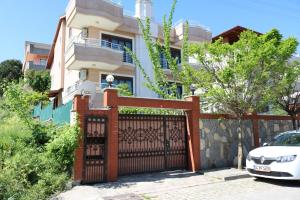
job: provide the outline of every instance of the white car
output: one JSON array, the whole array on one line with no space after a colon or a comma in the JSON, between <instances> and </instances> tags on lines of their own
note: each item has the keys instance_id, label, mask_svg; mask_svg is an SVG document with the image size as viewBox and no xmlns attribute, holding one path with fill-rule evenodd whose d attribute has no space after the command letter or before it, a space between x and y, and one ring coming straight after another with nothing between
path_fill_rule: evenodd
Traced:
<instances>
[{"instance_id":1,"label":"white car","mask_svg":"<svg viewBox=\"0 0 300 200\"><path fill-rule=\"evenodd\" d=\"M249 152L246 162L246 168L250 175L255 177L270 178L274 179L295 180L300 180L300 131L291 131L289 132L282 133L273 138L272 142L265 143L263 147L257 148Z\"/></svg>"}]
</instances>

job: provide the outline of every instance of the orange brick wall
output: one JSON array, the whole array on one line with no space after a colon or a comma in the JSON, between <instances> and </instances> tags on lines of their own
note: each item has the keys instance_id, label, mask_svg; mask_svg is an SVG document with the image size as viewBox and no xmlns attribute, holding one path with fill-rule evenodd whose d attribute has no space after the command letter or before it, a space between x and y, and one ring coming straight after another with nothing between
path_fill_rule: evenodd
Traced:
<instances>
[{"instance_id":1,"label":"orange brick wall","mask_svg":"<svg viewBox=\"0 0 300 200\"><path fill-rule=\"evenodd\" d=\"M123 97L118 96L117 90L113 89L106 89L104 92L104 107L110 108L106 110L89 110L89 97L75 96L74 101L74 109L78 114L79 125L81 129L81 137L79 141L79 146L76 151L76 155L74 167L74 180L78 182L82 181L83 177L83 170L84 160L83 162L84 149L82 137L84 132L85 124L85 116L90 115L103 115L107 116L108 120L107 152L107 181L116 181L118 177L118 106L141 107L166 108L177 109L181 109L186 111L188 126L188 162L189 170L194 172L200 170L200 148L199 125L199 116L200 110L199 97L195 96L189 97L184 101L172 100L150 99L141 98Z\"/></svg>"}]
</instances>

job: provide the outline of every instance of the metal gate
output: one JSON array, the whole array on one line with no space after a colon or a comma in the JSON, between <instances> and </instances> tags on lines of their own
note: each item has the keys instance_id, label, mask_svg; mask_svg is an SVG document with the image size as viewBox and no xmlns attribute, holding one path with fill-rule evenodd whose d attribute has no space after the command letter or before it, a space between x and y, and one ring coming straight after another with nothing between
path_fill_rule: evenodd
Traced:
<instances>
[{"instance_id":1,"label":"metal gate","mask_svg":"<svg viewBox=\"0 0 300 200\"><path fill-rule=\"evenodd\" d=\"M119 150L118 152L119 156L118 171L119 175L126 175L130 174L160 171L170 170L185 169L187 168L187 141L186 137L187 135L186 120L185 116L169 116L139 115L119 115Z\"/></svg>"},{"instance_id":2,"label":"metal gate","mask_svg":"<svg viewBox=\"0 0 300 200\"><path fill-rule=\"evenodd\" d=\"M84 138L84 160L83 179L82 183L86 184L104 182L106 179L106 146L107 124L107 119L104 117L99 117L87 116L86 118Z\"/></svg>"}]
</instances>

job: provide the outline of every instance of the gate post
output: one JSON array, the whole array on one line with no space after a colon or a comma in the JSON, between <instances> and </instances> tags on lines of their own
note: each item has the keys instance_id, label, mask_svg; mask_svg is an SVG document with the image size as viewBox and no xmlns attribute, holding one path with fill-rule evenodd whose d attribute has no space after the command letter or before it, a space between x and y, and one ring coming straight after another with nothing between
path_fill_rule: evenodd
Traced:
<instances>
[{"instance_id":1,"label":"gate post","mask_svg":"<svg viewBox=\"0 0 300 200\"><path fill-rule=\"evenodd\" d=\"M83 179L84 159L83 161L84 149L83 139L84 133L85 119L85 115L88 111L89 100L89 96L85 96L77 95L74 98L73 103L73 107L74 111L76 111L78 115L78 121L80 129L80 133L79 144L76 150L75 151L74 172L74 181L80 183Z\"/></svg>"},{"instance_id":2,"label":"gate post","mask_svg":"<svg viewBox=\"0 0 300 200\"><path fill-rule=\"evenodd\" d=\"M117 181L118 175L118 90L109 88L104 90L104 106L110 108L108 116L108 120L107 149L107 181L111 182L116 181Z\"/></svg>"},{"instance_id":3,"label":"gate post","mask_svg":"<svg viewBox=\"0 0 300 200\"><path fill-rule=\"evenodd\" d=\"M184 99L187 101L189 101L193 102L192 110L190 110L186 111L187 117L187 121L188 121L187 125L188 131L187 129L188 135L188 154L189 152L188 159L188 166L191 171L195 172L199 170L201 165L200 160L200 146L199 125L200 105L200 100L199 96L191 96Z\"/></svg>"}]
</instances>

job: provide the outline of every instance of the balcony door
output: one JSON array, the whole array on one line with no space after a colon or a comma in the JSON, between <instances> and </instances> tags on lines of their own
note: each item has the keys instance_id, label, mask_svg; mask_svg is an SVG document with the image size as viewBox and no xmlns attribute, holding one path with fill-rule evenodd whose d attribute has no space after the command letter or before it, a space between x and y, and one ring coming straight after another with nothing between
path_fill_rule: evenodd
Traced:
<instances>
[{"instance_id":1,"label":"balcony door","mask_svg":"<svg viewBox=\"0 0 300 200\"><path fill-rule=\"evenodd\" d=\"M131 39L119 37L106 34L102 34L102 40L106 42L112 43L112 48L120 48L124 51L123 58L123 62L129 63L133 63L133 61L130 55L125 51L124 47L126 47L131 50L133 49L132 41Z\"/></svg>"}]
</instances>

